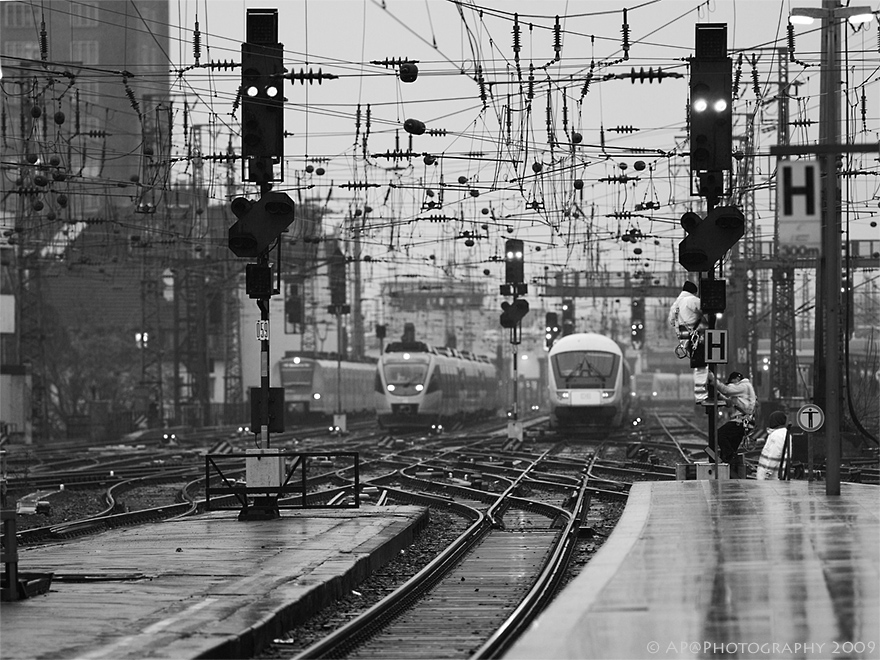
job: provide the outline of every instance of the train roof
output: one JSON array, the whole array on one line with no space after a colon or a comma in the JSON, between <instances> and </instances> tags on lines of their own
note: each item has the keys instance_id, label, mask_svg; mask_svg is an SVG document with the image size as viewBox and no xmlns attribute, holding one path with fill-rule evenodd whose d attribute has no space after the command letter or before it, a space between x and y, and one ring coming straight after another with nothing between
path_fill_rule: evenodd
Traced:
<instances>
[{"instance_id":1,"label":"train roof","mask_svg":"<svg viewBox=\"0 0 880 660\"><path fill-rule=\"evenodd\" d=\"M384 356L390 353L400 353L404 352L417 353L427 353L449 357L486 363L491 363L491 359L486 356L475 354L470 352L449 347L439 347L431 346L422 342L391 342L385 346Z\"/></svg>"},{"instance_id":2,"label":"train roof","mask_svg":"<svg viewBox=\"0 0 880 660\"><path fill-rule=\"evenodd\" d=\"M549 353L550 357L558 353L574 351L591 350L608 352L618 355L623 356L623 352L620 346L611 338L595 333L577 333L562 337L554 343Z\"/></svg>"},{"instance_id":3,"label":"train roof","mask_svg":"<svg viewBox=\"0 0 880 660\"><path fill-rule=\"evenodd\" d=\"M331 361L335 362L339 359L336 353L318 352L303 352L289 351L279 360L283 362L290 362L297 358L303 361ZM349 363L375 365L379 360L371 356L365 356L361 359L355 360L345 355L342 359L342 363Z\"/></svg>"}]
</instances>

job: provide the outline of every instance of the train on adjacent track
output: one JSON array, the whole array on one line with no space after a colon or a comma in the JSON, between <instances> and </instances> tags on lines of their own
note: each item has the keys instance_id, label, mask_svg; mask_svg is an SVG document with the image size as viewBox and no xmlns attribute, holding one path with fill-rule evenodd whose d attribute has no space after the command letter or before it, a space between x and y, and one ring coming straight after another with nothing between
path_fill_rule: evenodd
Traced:
<instances>
[{"instance_id":1,"label":"train on adjacent track","mask_svg":"<svg viewBox=\"0 0 880 660\"><path fill-rule=\"evenodd\" d=\"M548 354L548 376L547 380L550 424L551 430L570 431L597 426L620 427L631 421L633 410L633 395L631 371L621 348L614 340L596 333L576 333L557 339Z\"/></svg>"},{"instance_id":2,"label":"train on adjacent track","mask_svg":"<svg viewBox=\"0 0 880 660\"><path fill-rule=\"evenodd\" d=\"M368 415L374 413L373 383L377 369L375 361L358 362L346 360L338 361L331 356L287 355L279 361L281 385L284 389L285 413L285 426L291 426L305 422L324 421L338 412L353 416Z\"/></svg>"},{"instance_id":3,"label":"train on adjacent track","mask_svg":"<svg viewBox=\"0 0 880 660\"><path fill-rule=\"evenodd\" d=\"M496 366L489 358L446 347L433 347L421 342L395 342L387 345L380 359L374 385L375 405L379 425L388 429L428 428L438 430L452 421L462 421L491 416L497 413L500 403L500 390Z\"/></svg>"}]
</instances>

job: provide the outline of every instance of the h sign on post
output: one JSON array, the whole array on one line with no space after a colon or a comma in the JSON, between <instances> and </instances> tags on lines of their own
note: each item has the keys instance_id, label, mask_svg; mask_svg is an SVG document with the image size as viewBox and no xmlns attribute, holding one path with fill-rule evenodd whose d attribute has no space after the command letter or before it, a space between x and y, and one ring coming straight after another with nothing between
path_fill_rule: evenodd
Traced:
<instances>
[{"instance_id":1,"label":"h sign on post","mask_svg":"<svg viewBox=\"0 0 880 660\"><path fill-rule=\"evenodd\" d=\"M727 336L728 332L725 330L706 329L705 334L705 362L708 364L727 364L728 360L728 345Z\"/></svg>"},{"instance_id":2,"label":"h sign on post","mask_svg":"<svg viewBox=\"0 0 880 660\"><path fill-rule=\"evenodd\" d=\"M814 160L801 160L799 161L779 161L777 175L777 215L779 231L779 249L781 255L805 253L819 248L821 243L821 218L819 164Z\"/></svg>"}]
</instances>

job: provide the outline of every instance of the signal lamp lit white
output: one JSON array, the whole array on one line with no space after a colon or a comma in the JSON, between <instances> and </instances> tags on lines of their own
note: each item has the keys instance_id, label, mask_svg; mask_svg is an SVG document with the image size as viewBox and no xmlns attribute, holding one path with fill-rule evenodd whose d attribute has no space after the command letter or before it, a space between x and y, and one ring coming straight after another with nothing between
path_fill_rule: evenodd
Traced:
<instances>
[{"instance_id":1,"label":"signal lamp lit white","mask_svg":"<svg viewBox=\"0 0 880 660\"><path fill-rule=\"evenodd\" d=\"M708 104L706 100L707 99L699 98L694 100L692 106L695 112L699 113L703 112L708 108Z\"/></svg>"},{"instance_id":2,"label":"signal lamp lit white","mask_svg":"<svg viewBox=\"0 0 880 660\"><path fill-rule=\"evenodd\" d=\"M246 92L247 96L251 97L255 97L258 95L259 91L258 87L252 85L246 88Z\"/></svg>"},{"instance_id":3,"label":"signal lamp lit white","mask_svg":"<svg viewBox=\"0 0 880 660\"><path fill-rule=\"evenodd\" d=\"M266 93L268 97L273 98L277 96L278 94L278 88L275 86L270 86L266 88Z\"/></svg>"},{"instance_id":4,"label":"signal lamp lit white","mask_svg":"<svg viewBox=\"0 0 880 660\"><path fill-rule=\"evenodd\" d=\"M727 101L723 99L719 99L714 102L713 107L714 111L720 113L726 111L728 106Z\"/></svg>"}]
</instances>

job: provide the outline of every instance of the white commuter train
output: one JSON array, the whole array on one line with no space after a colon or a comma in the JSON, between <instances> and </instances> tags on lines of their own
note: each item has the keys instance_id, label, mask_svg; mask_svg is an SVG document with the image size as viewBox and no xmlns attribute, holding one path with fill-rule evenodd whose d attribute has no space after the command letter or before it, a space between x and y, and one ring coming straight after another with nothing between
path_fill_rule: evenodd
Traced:
<instances>
[{"instance_id":1,"label":"white commuter train","mask_svg":"<svg viewBox=\"0 0 880 660\"><path fill-rule=\"evenodd\" d=\"M372 389L377 363L368 361L363 362L343 361L339 363L330 356L313 357L304 356L286 356L279 361L281 383L284 388L286 425L326 419L339 412L350 415L371 414L374 407Z\"/></svg>"},{"instance_id":2,"label":"white commuter train","mask_svg":"<svg viewBox=\"0 0 880 660\"><path fill-rule=\"evenodd\" d=\"M559 338L548 353L548 398L550 409L550 425L552 429L567 430L593 426L619 427L630 421L633 403L632 375L620 347L613 339L594 333L578 333Z\"/></svg>"},{"instance_id":3,"label":"white commuter train","mask_svg":"<svg viewBox=\"0 0 880 660\"><path fill-rule=\"evenodd\" d=\"M379 425L391 429L416 428L438 428L454 419L462 420L495 414L499 406L499 385L495 366L489 358L454 349L433 347L421 342L394 342L387 345L375 373L375 404Z\"/></svg>"}]
</instances>

